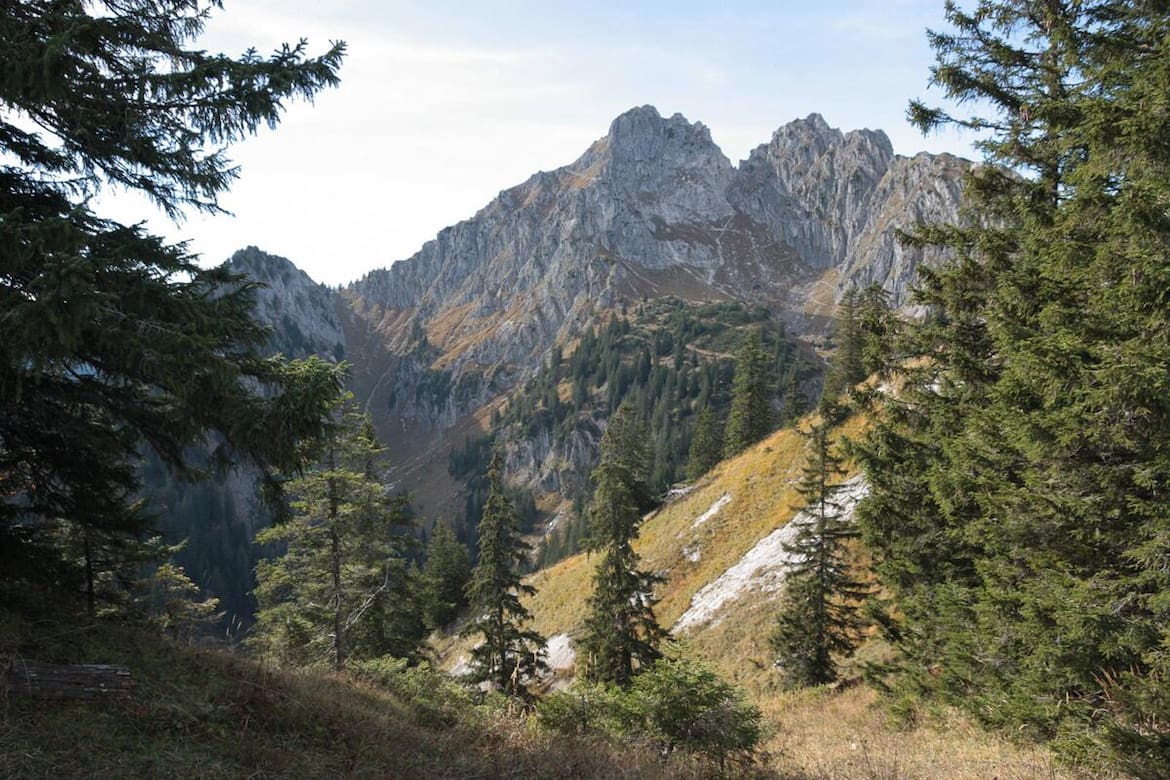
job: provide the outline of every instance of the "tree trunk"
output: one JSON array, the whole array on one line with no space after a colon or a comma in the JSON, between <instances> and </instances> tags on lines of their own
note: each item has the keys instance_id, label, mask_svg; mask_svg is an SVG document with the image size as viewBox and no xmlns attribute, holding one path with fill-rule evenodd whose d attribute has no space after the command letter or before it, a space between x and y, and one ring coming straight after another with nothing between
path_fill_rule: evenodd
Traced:
<instances>
[{"instance_id":1,"label":"tree trunk","mask_svg":"<svg viewBox=\"0 0 1170 780\"><path fill-rule=\"evenodd\" d=\"M344 669L346 657L345 628L343 616L343 598L341 578L341 558L340 537L337 526L340 510L340 500L336 478L329 478L329 516L328 520L331 546L331 568L334 609L334 647L335 653L334 664L337 671ZM338 466L336 448L330 448L329 463L330 469L335 471Z\"/></svg>"},{"instance_id":2,"label":"tree trunk","mask_svg":"<svg viewBox=\"0 0 1170 780\"><path fill-rule=\"evenodd\" d=\"M341 671L345 664L345 651L343 611L343 602L341 588L341 569L340 538L335 528L330 528L332 577L334 595L334 629L335 669Z\"/></svg>"},{"instance_id":3,"label":"tree trunk","mask_svg":"<svg viewBox=\"0 0 1170 780\"><path fill-rule=\"evenodd\" d=\"M87 609L88 616L92 621L96 616L96 605L93 563L90 536L90 531L87 527L83 532L83 541L85 568Z\"/></svg>"}]
</instances>

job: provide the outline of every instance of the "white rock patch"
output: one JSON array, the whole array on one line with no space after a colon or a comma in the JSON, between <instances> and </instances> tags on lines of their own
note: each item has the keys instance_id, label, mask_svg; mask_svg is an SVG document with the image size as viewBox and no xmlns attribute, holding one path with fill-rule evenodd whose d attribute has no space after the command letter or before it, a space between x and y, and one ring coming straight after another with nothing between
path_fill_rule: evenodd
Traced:
<instances>
[{"instance_id":1,"label":"white rock patch","mask_svg":"<svg viewBox=\"0 0 1170 780\"><path fill-rule=\"evenodd\" d=\"M711 506L711 507L698 517L692 524L692 529L699 527L717 515L732 499L731 493L723 493Z\"/></svg>"},{"instance_id":2,"label":"white rock patch","mask_svg":"<svg viewBox=\"0 0 1170 780\"><path fill-rule=\"evenodd\" d=\"M563 670L572 670L575 663L575 652L568 634L561 633L548 638L546 662L552 671Z\"/></svg>"},{"instance_id":3,"label":"white rock patch","mask_svg":"<svg viewBox=\"0 0 1170 780\"><path fill-rule=\"evenodd\" d=\"M566 516L568 511L564 508L560 508L554 515L548 524L544 532L544 536L549 536L554 533Z\"/></svg>"},{"instance_id":4,"label":"white rock patch","mask_svg":"<svg viewBox=\"0 0 1170 780\"><path fill-rule=\"evenodd\" d=\"M726 605L748 591L774 592L781 586L792 557L782 547L793 540L800 526L812 521L811 515L802 509L790 522L774 531L759 542L736 563L715 580L702 588L693 596L689 607L672 627L672 632L681 633L714 620L713 626L718 624L717 613ZM851 520L857 502L868 493L868 484L859 476L845 482L835 494L835 500L840 504L844 519ZM716 504L731 499L726 493Z\"/></svg>"}]
</instances>

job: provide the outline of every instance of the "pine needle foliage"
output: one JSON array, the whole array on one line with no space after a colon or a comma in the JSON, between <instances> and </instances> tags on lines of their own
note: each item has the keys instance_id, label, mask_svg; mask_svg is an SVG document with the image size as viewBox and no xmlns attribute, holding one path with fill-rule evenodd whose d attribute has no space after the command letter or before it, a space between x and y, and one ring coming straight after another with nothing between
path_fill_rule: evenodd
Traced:
<instances>
[{"instance_id":1,"label":"pine needle foliage","mask_svg":"<svg viewBox=\"0 0 1170 780\"><path fill-rule=\"evenodd\" d=\"M351 657L366 658L388 655L407 657L415 655L423 634L421 610L405 557L417 543L408 534L410 522L402 499L389 497L383 484L381 462L385 452L376 439L370 419L353 408L340 408L320 463L287 486L293 497L291 518L257 534L258 543L282 546L281 553L257 565L257 620L247 644L267 656L297 667L327 664L340 671Z\"/></svg>"},{"instance_id":2,"label":"pine needle foliage","mask_svg":"<svg viewBox=\"0 0 1170 780\"><path fill-rule=\"evenodd\" d=\"M722 459L722 427L714 412L709 409L703 409L698 415L688 455L687 476L691 481L697 480L705 474Z\"/></svg>"},{"instance_id":3,"label":"pine needle foliage","mask_svg":"<svg viewBox=\"0 0 1170 780\"><path fill-rule=\"evenodd\" d=\"M731 405L725 434L724 457L732 457L763 438L773 430L774 417L771 401L773 390L768 380L766 360L757 331L752 331L744 341L736 355L736 364L731 397Z\"/></svg>"},{"instance_id":4,"label":"pine needle foliage","mask_svg":"<svg viewBox=\"0 0 1170 780\"><path fill-rule=\"evenodd\" d=\"M342 370L314 360L298 364L261 357L267 333L253 318L254 285L221 269L203 269L182 245L170 245L144 229L103 218L91 209L91 196L112 186L141 193L174 218L188 211L220 212L217 200L239 173L226 154L226 146L278 121L287 100L306 99L336 83L344 46L336 43L321 57L308 57L304 41L263 58L253 50L237 59L205 52L193 43L218 3L186 0L127 0L106 3L22 1L5 3L0 19L0 271L0 522L0 597L29 601L44 593L65 601L82 590L93 614L100 577L123 562L153 523L138 502L138 461L145 446L183 476L197 477L242 458L270 473L291 472L313 460L312 442L320 436L341 384ZM209 463L196 459L211 434L220 444ZM77 540L76 554L62 540Z\"/></svg>"},{"instance_id":5,"label":"pine needle foliage","mask_svg":"<svg viewBox=\"0 0 1170 780\"><path fill-rule=\"evenodd\" d=\"M425 611L424 616L428 627L432 629L440 628L450 623L467 604L465 589L471 573L470 555L466 546L460 543L451 529L439 521L434 528L426 549L426 556L421 578Z\"/></svg>"},{"instance_id":6,"label":"pine needle foliage","mask_svg":"<svg viewBox=\"0 0 1170 780\"><path fill-rule=\"evenodd\" d=\"M466 594L474 619L460 632L465 636L479 636L483 640L472 650L470 679L490 683L495 689L514 695L524 695L528 682L545 666L543 657L546 640L535 631L523 627L531 618L531 613L521 602L520 597L535 595L535 588L522 582L520 572L527 562L531 547L520 535L515 509L506 495L503 480L504 461L502 450L497 448L488 467L489 492L478 531L479 557L467 585Z\"/></svg>"},{"instance_id":7,"label":"pine needle foliage","mask_svg":"<svg viewBox=\"0 0 1170 780\"><path fill-rule=\"evenodd\" d=\"M843 507L835 498L840 486L832 483L844 474L841 458L832 450L828 426L822 422L805 434L810 452L796 487L803 501L802 512L793 522L800 523L792 543L783 545L790 561L776 626L769 640L786 684L795 688L831 683L837 680L837 660L852 655L861 638L860 604L869 592L850 563L847 545L859 535L855 526L843 517Z\"/></svg>"},{"instance_id":8,"label":"pine needle foliage","mask_svg":"<svg viewBox=\"0 0 1170 780\"><path fill-rule=\"evenodd\" d=\"M955 125L974 129L989 164L975 170L966 184L968 214L960 225L932 227L909 239L949 247L954 260L922 275L919 300L931 314L906 335L910 361L901 398L887 398L873 433L859 450L873 491L858 513L880 575L897 603L885 625L903 654L900 691L951 700L992 724L1056 740L1067 758L1080 762L1111 761L1140 776L1159 776L1170 763L1166 649L1170 641L1170 358L1170 308L1166 298L1170 187L1170 64L1170 6L1163 2L982 2L967 8L947 3L948 30L929 34L937 56L931 79L969 115L912 103L909 117L925 130Z\"/></svg>"},{"instance_id":9,"label":"pine needle foliage","mask_svg":"<svg viewBox=\"0 0 1170 780\"><path fill-rule=\"evenodd\" d=\"M659 646L668 633L658 625L653 609L656 602L653 592L661 578L637 568L639 559L632 546L642 520L638 499L645 489L646 458L644 429L636 423L631 408L627 405L620 408L611 419L602 441L600 462L591 476L596 484L593 500L589 508L589 551L601 554L593 577L594 589L588 601L590 609L580 644L586 680L613 684L626 688L631 684L636 673L661 657Z\"/></svg>"}]
</instances>

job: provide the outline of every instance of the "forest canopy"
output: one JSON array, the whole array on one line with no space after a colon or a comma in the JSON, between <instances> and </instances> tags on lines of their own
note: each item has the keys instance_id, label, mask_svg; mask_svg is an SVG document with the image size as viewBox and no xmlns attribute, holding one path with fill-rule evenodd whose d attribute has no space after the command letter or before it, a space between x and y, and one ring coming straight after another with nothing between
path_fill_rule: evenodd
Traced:
<instances>
[{"instance_id":1,"label":"forest canopy","mask_svg":"<svg viewBox=\"0 0 1170 780\"><path fill-rule=\"evenodd\" d=\"M202 51L194 42L220 3L195 0L110 0L105 3L28 1L7 3L0 17L0 254L0 503L0 588L5 596L28 598L48 587L58 595L86 593L91 613L100 595L115 595L137 542L152 523L138 501L138 462L146 447L182 476L197 477L237 460L249 461L270 474L295 470L308 461L341 385L342 368L316 360L293 362L262 356L268 331L253 319L253 284L220 268L203 268L182 244L169 244L140 225L119 224L92 211L91 196L112 187L143 193L169 216L221 210L217 199L238 175L226 147L265 126L276 126L289 100L309 98L337 82L345 44L335 42L322 55L310 56L304 40L265 56L251 50L236 58Z\"/></svg>"}]
</instances>

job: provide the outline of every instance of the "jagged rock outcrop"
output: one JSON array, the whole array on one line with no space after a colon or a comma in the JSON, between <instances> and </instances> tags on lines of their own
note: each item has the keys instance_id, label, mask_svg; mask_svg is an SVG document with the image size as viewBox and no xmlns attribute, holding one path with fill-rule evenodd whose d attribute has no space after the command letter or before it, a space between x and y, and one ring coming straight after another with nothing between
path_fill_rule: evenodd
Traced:
<instances>
[{"instance_id":1,"label":"jagged rock outcrop","mask_svg":"<svg viewBox=\"0 0 1170 780\"><path fill-rule=\"evenodd\" d=\"M274 328L269 348L294 358L315 354L338 360L344 359L346 352L346 341L338 316L339 297L336 292L314 281L288 259L266 253L252 245L234 253L226 264L229 269L261 284L256 293L256 313L258 320Z\"/></svg>"},{"instance_id":2,"label":"jagged rock outcrop","mask_svg":"<svg viewBox=\"0 0 1170 780\"><path fill-rule=\"evenodd\" d=\"M234 254L228 266L264 284L257 292L257 315L275 330L269 348L293 356L312 354L351 362L350 387L390 448L390 486L410 490L424 516L454 518L463 510L462 482L447 470L448 453L492 430L504 397L532 376L555 343L569 350L586 327L644 299L671 295L691 302L731 299L764 304L798 329L817 331L843 290L878 282L897 304L905 303L917 266L937 258L900 246L895 234L921 223L956 221L961 176L970 163L947 155L899 157L882 131L833 129L817 114L786 124L736 167L716 146L706 126L644 106L626 112L575 162L505 190L473 217L443 230L413 257L376 271L338 292L317 284L288 261L251 247ZM507 470L512 481L543 494L570 494L592 467L605 420L593 415L562 435L517 433L507 444ZM249 475L239 472L218 489L223 508L213 520L233 535L251 538ZM218 588L244 605L252 557L239 552L227 586ZM191 516L209 514L190 497Z\"/></svg>"},{"instance_id":3,"label":"jagged rock outcrop","mask_svg":"<svg viewBox=\"0 0 1170 780\"><path fill-rule=\"evenodd\" d=\"M897 230L910 230L916 225L957 220L961 178L969 163L953 156L921 154L911 158L894 155L889 139L883 131L861 130L845 133L829 127L820 115L814 114L778 129L769 143L759 147L742 163L728 198L752 219L775 230L774 239L793 248L805 262L821 272L833 272L833 299L846 289L877 283L888 291L895 306L905 304L918 264L938 260L938 256L904 248L897 240ZM798 286L786 301L790 307L800 309L814 292Z\"/></svg>"},{"instance_id":4,"label":"jagged rock outcrop","mask_svg":"<svg viewBox=\"0 0 1170 780\"><path fill-rule=\"evenodd\" d=\"M934 259L899 245L895 233L921 223L956 220L961 175L968 163L949 156L898 157L882 131L862 130L845 133L831 127L817 114L786 124L736 168L716 146L706 127L677 115L665 119L650 105L626 111L576 162L506 190L472 218L443 230L413 257L367 275L346 292L382 324L388 341L415 350L406 328L424 331L427 346L435 351L434 368L449 372L452 385L466 384L468 375L526 376L554 343L567 343L601 312L631 301L668 294L691 300L730 298L766 303L799 327L818 327L807 315L827 312L844 289L876 282L888 289L896 306L905 302L917 265ZM470 393L467 404L446 405L430 422L442 426L484 400ZM410 398L410 388L401 385L395 398ZM427 417L426 409L412 409L411 417Z\"/></svg>"}]
</instances>

